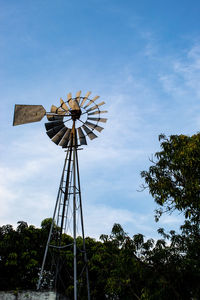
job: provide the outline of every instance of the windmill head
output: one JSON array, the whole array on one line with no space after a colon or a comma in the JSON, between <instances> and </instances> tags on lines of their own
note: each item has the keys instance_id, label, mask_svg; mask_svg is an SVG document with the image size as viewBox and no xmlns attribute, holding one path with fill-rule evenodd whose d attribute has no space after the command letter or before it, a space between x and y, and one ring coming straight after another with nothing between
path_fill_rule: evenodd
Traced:
<instances>
[{"instance_id":1,"label":"windmill head","mask_svg":"<svg viewBox=\"0 0 200 300\"><path fill-rule=\"evenodd\" d=\"M87 145L86 137L89 137L90 140L97 138L96 131L101 132L104 128L98 125L100 121L101 122L106 123L107 119L99 117L103 113L107 113L107 111L100 111L99 107L106 103L105 102L101 102L97 104L95 102L99 97L98 95L91 99L87 98L90 96L91 92L87 92L83 98L81 95L81 91L76 93L76 97L73 98L71 92L67 96L67 100L65 101L60 97L60 106L52 105L50 112L46 112L46 111L42 105L15 105L13 125L18 125L41 121L44 116L46 115L48 121L49 122L45 123L46 132L50 139L56 144L66 149L69 145L73 135L74 135L79 145Z\"/></svg>"}]
</instances>

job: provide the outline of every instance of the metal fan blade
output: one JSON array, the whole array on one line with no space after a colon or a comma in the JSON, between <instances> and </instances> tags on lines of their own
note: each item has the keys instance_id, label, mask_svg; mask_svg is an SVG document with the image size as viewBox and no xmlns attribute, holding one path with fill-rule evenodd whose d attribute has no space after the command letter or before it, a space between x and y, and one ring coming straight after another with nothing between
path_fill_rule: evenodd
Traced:
<instances>
[{"instance_id":1,"label":"metal fan blade","mask_svg":"<svg viewBox=\"0 0 200 300\"><path fill-rule=\"evenodd\" d=\"M81 91L78 91L76 94L76 99L79 105L80 101L80 97Z\"/></svg>"},{"instance_id":2,"label":"metal fan blade","mask_svg":"<svg viewBox=\"0 0 200 300\"><path fill-rule=\"evenodd\" d=\"M94 101L98 99L100 96L96 96L91 100L90 100L84 108L84 109L88 107L89 106L94 103Z\"/></svg>"},{"instance_id":3,"label":"metal fan blade","mask_svg":"<svg viewBox=\"0 0 200 300\"><path fill-rule=\"evenodd\" d=\"M96 130L100 132L104 129L103 127L96 125L87 121L84 123L91 128Z\"/></svg>"},{"instance_id":4,"label":"metal fan blade","mask_svg":"<svg viewBox=\"0 0 200 300\"><path fill-rule=\"evenodd\" d=\"M107 113L109 111L98 111L100 110L93 112L87 114L89 115L93 115L103 113Z\"/></svg>"},{"instance_id":5,"label":"metal fan blade","mask_svg":"<svg viewBox=\"0 0 200 300\"><path fill-rule=\"evenodd\" d=\"M54 105L52 105L51 108L51 113L53 113L61 115L65 115L67 113L61 108L59 108Z\"/></svg>"},{"instance_id":6,"label":"metal fan blade","mask_svg":"<svg viewBox=\"0 0 200 300\"><path fill-rule=\"evenodd\" d=\"M86 137L85 136L81 128L80 127L76 130L78 130L78 133L81 146L82 145L87 145Z\"/></svg>"},{"instance_id":7,"label":"metal fan blade","mask_svg":"<svg viewBox=\"0 0 200 300\"><path fill-rule=\"evenodd\" d=\"M72 110L80 110L79 104L78 103L76 99L71 100L73 99L70 100L68 101L69 105L70 106Z\"/></svg>"},{"instance_id":8,"label":"metal fan blade","mask_svg":"<svg viewBox=\"0 0 200 300\"><path fill-rule=\"evenodd\" d=\"M97 137L87 126L83 125L82 126L82 127L90 139L91 140L93 140L94 138L98 138Z\"/></svg>"},{"instance_id":9,"label":"metal fan blade","mask_svg":"<svg viewBox=\"0 0 200 300\"><path fill-rule=\"evenodd\" d=\"M67 147L68 143L69 143L70 137L71 129L68 128L59 144L59 146L62 146L63 148Z\"/></svg>"},{"instance_id":10,"label":"metal fan blade","mask_svg":"<svg viewBox=\"0 0 200 300\"><path fill-rule=\"evenodd\" d=\"M58 120L62 121L63 120L63 116L56 115L50 114L46 114L47 119L50 121L60 121Z\"/></svg>"},{"instance_id":11,"label":"metal fan blade","mask_svg":"<svg viewBox=\"0 0 200 300\"><path fill-rule=\"evenodd\" d=\"M47 131L55 127L62 125L64 125L63 121L54 121L56 122L51 122L45 123L45 127Z\"/></svg>"},{"instance_id":12,"label":"metal fan blade","mask_svg":"<svg viewBox=\"0 0 200 300\"><path fill-rule=\"evenodd\" d=\"M14 113L13 126L30 123L39 121L43 118L46 113L46 111L42 105L17 105L19 104L15 105Z\"/></svg>"},{"instance_id":13,"label":"metal fan blade","mask_svg":"<svg viewBox=\"0 0 200 300\"><path fill-rule=\"evenodd\" d=\"M72 94L70 93L68 93L67 97L69 102L70 99L72 99Z\"/></svg>"},{"instance_id":14,"label":"metal fan blade","mask_svg":"<svg viewBox=\"0 0 200 300\"><path fill-rule=\"evenodd\" d=\"M62 125L59 125L61 126L57 126L51 129L46 132L49 137L52 138L64 127L66 126Z\"/></svg>"},{"instance_id":15,"label":"metal fan blade","mask_svg":"<svg viewBox=\"0 0 200 300\"><path fill-rule=\"evenodd\" d=\"M58 145L59 143L62 139L64 135L68 128L67 127L63 127L52 139L53 142Z\"/></svg>"},{"instance_id":16,"label":"metal fan blade","mask_svg":"<svg viewBox=\"0 0 200 300\"><path fill-rule=\"evenodd\" d=\"M88 121L89 120L100 122L106 123L107 122L107 118L96 118L88 117Z\"/></svg>"},{"instance_id":17,"label":"metal fan blade","mask_svg":"<svg viewBox=\"0 0 200 300\"><path fill-rule=\"evenodd\" d=\"M88 98L91 93L90 91L88 92L87 92L83 100L80 105L81 108L83 106L85 102Z\"/></svg>"},{"instance_id":18,"label":"metal fan blade","mask_svg":"<svg viewBox=\"0 0 200 300\"><path fill-rule=\"evenodd\" d=\"M93 100L91 100L84 106L84 110L85 109L89 106L94 103Z\"/></svg>"},{"instance_id":19,"label":"metal fan blade","mask_svg":"<svg viewBox=\"0 0 200 300\"><path fill-rule=\"evenodd\" d=\"M94 110L100 106L105 104L104 100L103 102L100 103L95 105L89 109L85 111L87 111L88 112Z\"/></svg>"},{"instance_id":20,"label":"metal fan blade","mask_svg":"<svg viewBox=\"0 0 200 300\"><path fill-rule=\"evenodd\" d=\"M61 108L63 108L67 113L69 110L69 109L65 102L64 102L62 98L60 98Z\"/></svg>"},{"instance_id":21,"label":"metal fan blade","mask_svg":"<svg viewBox=\"0 0 200 300\"><path fill-rule=\"evenodd\" d=\"M56 113L56 112L58 108L56 106L52 105L51 107L51 111L52 113Z\"/></svg>"},{"instance_id":22,"label":"metal fan blade","mask_svg":"<svg viewBox=\"0 0 200 300\"><path fill-rule=\"evenodd\" d=\"M94 101L98 99L100 96L95 96L92 100Z\"/></svg>"},{"instance_id":23,"label":"metal fan blade","mask_svg":"<svg viewBox=\"0 0 200 300\"><path fill-rule=\"evenodd\" d=\"M69 92L67 96L68 100L68 103L71 109L74 110L79 110L80 108L76 100L72 99L72 94L70 93Z\"/></svg>"}]
</instances>

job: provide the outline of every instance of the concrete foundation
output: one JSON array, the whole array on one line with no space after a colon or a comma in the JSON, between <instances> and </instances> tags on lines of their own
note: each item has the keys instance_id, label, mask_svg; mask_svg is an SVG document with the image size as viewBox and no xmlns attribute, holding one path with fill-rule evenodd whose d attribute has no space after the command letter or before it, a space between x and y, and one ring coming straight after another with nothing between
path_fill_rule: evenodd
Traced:
<instances>
[{"instance_id":1,"label":"concrete foundation","mask_svg":"<svg viewBox=\"0 0 200 300\"><path fill-rule=\"evenodd\" d=\"M0 300L57 300L67 300L67 298L61 296L57 296L57 299L56 297L56 293L51 291L42 292L28 291L12 291L6 292L0 291Z\"/></svg>"}]
</instances>

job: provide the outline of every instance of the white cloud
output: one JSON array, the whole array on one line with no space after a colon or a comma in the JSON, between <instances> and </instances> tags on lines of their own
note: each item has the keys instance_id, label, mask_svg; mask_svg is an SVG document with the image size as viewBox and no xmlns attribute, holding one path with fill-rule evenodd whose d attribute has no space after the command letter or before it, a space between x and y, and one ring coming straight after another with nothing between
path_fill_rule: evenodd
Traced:
<instances>
[{"instance_id":1,"label":"white cloud","mask_svg":"<svg viewBox=\"0 0 200 300\"><path fill-rule=\"evenodd\" d=\"M191 49L187 51L184 57L178 58L168 58L168 73L163 73L160 77L160 79L166 92L170 93L174 98L186 96L186 97L190 98L191 95L200 98L200 89L199 85L200 77L200 45L196 43Z\"/></svg>"},{"instance_id":2,"label":"white cloud","mask_svg":"<svg viewBox=\"0 0 200 300\"><path fill-rule=\"evenodd\" d=\"M119 209L103 204L96 205L88 204L84 204L84 215L85 221L86 235L97 238L102 234L110 234L114 223L119 223L127 233L131 236L140 232L144 232L145 231L149 233L149 236L152 229L152 224L151 216L132 212L127 209Z\"/></svg>"},{"instance_id":3,"label":"white cloud","mask_svg":"<svg viewBox=\"0 0 200 300\"><path fill-rule=\"evenodd\" d=\"M176 225L177 228L177 225L181 225L183 222L183 215L179 214L178 215L175 211L173 215L162 215L161 219L160 217L160 222L158 222L162 225L167 225L171 226Z\"/></svg>"}]
</instances>

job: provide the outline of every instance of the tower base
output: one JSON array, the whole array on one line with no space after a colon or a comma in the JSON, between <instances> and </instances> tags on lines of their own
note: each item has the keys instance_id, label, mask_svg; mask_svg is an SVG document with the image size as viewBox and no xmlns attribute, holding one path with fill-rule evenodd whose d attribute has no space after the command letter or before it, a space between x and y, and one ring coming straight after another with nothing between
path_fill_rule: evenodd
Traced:
<instances>
[{"instance_id":1,"label":"tower base","mask_svg":"<svg viewBox=\"0 0 200 300\"><path fill-rule=\"evenodd\" d=\"M56 292L50 291L46 291L40 292L25 290L27 291L20 291L14 290L16 291L0 291L0 299L3 300L68 300L70 299L64 296L60 295L59 296Z\"/></svg>"}]
</instances>

